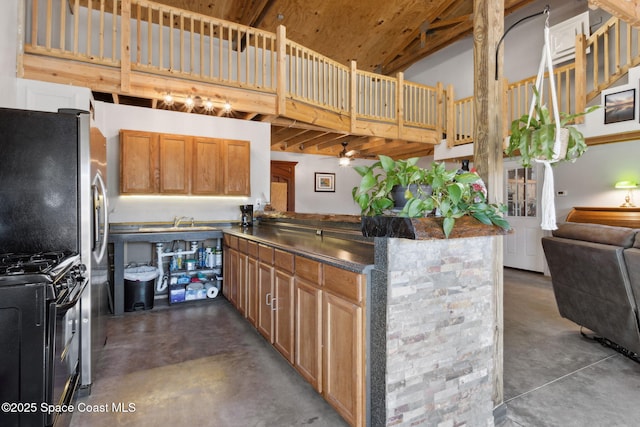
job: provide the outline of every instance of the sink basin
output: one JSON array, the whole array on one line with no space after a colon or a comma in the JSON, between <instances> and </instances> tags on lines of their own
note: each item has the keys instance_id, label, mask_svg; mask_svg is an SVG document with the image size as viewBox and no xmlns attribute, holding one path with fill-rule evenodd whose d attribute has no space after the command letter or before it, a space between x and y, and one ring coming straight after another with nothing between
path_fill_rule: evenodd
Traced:
<instances>
[{"instance_id":1,"label":"sink basin","mask_svg":"<svg viewBox=\"0 0 640 427\"><path fill-rule=\"evenodd\" d=\"M219 229L211 226L187 226L175 227L171 226L169 227L164 227L160 226L158 227L141 227L137 230L140 232L161 232L165 233L172 232L184 232L207 231L214 231Z\"/></svg>"}]
</instances>

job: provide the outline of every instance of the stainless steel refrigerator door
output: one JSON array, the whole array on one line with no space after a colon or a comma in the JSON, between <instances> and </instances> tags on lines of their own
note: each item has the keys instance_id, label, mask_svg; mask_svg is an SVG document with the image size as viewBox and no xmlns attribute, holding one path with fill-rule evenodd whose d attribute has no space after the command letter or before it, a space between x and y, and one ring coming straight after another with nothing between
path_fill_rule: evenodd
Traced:
<instances>
[{"instance_id":1,"label":"stainless steel refrigerator door","mask_svg":"<svg viewBox=\"0 0 640 427\"><path fill-rule=\"evenodd\" d=\"M86 266L90 285L83 294L81 304L81 387L89 390L93 381L95 368L106 339L106 318L108 314L108 262L106 254L108 225L108 202L106 185L106 140L97 129L90 129L88 115L79 115L80 174L80 199L81 257Z\"/></svg>"}]
</instances>

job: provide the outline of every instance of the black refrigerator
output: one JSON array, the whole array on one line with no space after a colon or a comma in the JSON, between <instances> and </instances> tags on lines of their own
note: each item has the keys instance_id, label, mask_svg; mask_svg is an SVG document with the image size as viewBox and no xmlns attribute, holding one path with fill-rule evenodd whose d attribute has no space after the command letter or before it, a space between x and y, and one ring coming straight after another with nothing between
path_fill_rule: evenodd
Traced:
<instances>
[{"instance_id":1,"label":"black refrigerator","mask_svg":"<svg viewBox=\"0 0 640 427\"><path fill-rule=\"evenodd\" d=\"M78 252L89 285L85 287L80 299L80 387L88 393L93 381L95 366L106 340L105 322L109 306L108 265L107 261L108 203L106 188L106 140L90 126L89 112L74 110L60 110L56 113L0 108L0 253L26 253L56 251Z\"/></svg>"}]
</instances>

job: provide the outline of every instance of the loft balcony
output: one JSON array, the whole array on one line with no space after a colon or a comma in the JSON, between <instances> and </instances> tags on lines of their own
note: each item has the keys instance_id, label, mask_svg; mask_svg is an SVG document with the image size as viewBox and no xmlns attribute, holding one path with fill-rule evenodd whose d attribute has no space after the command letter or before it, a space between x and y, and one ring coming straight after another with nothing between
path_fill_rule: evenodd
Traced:
<instances>
[{"instance_id":1,"label":"loft balcony","mask_svg":"<svg viewBox=\"0 0 640 427\"><path fill-rule=\"evenodd\" d=\"M268 122L272 123L272 150L294 151L300 153L338 155L344 141L363 155L387 154L393 157L432 155L435 146L445 139L448 148L473 142L474 124L473 97L455 100L454 88L438 84L434 87L406 81L402 73L392 77L359 70L355 61L345 66L286 38L286 29L282 26L272 33L144 0L25 0L24 46L19 58L18 77L91 88L97 100ZM575 61L554 69L560 109L569 113L583 110L600 92L623 76L629 68L640 64L638 49L638 30L615 17L588 38L577 36ZM528 110L535 76L518 82L504 82L504 136L508 134L508 123Z\"/></svg>"}]
</instances>

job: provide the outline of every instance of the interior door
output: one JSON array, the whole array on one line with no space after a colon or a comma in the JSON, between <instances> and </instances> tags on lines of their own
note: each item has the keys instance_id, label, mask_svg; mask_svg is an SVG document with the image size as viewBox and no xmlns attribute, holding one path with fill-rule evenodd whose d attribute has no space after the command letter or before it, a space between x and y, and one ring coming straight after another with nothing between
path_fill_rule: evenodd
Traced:
<instances>
[{"instance_id":1,"label":"interior door","mask_svg":"<svg viewBox=\"0 0 640 427\"><path fill-rule=\"evenodd\" d=\"M544 231L540 228L540 197L542 185L542 168L539 164L535 164L530 168L525 168L514 161L505 161L504 166L505 192L505 198L508 208L506 216L515 232L504 237L504 266L539 272L544 272L544 256L541 244L541 239Z\"/></svg>"},{"instance_id":2,"label":"interior door","mask_svg":"<svg viewBox=\"0 0 640 427\"><path fill-rule=\"evenodd\" d=\"M295 167L298 162L276 161L271 161L271 187L270 191L271 197L271 206L277 211L282 211L295 212Z\"/></svg>"}]
</instances>

